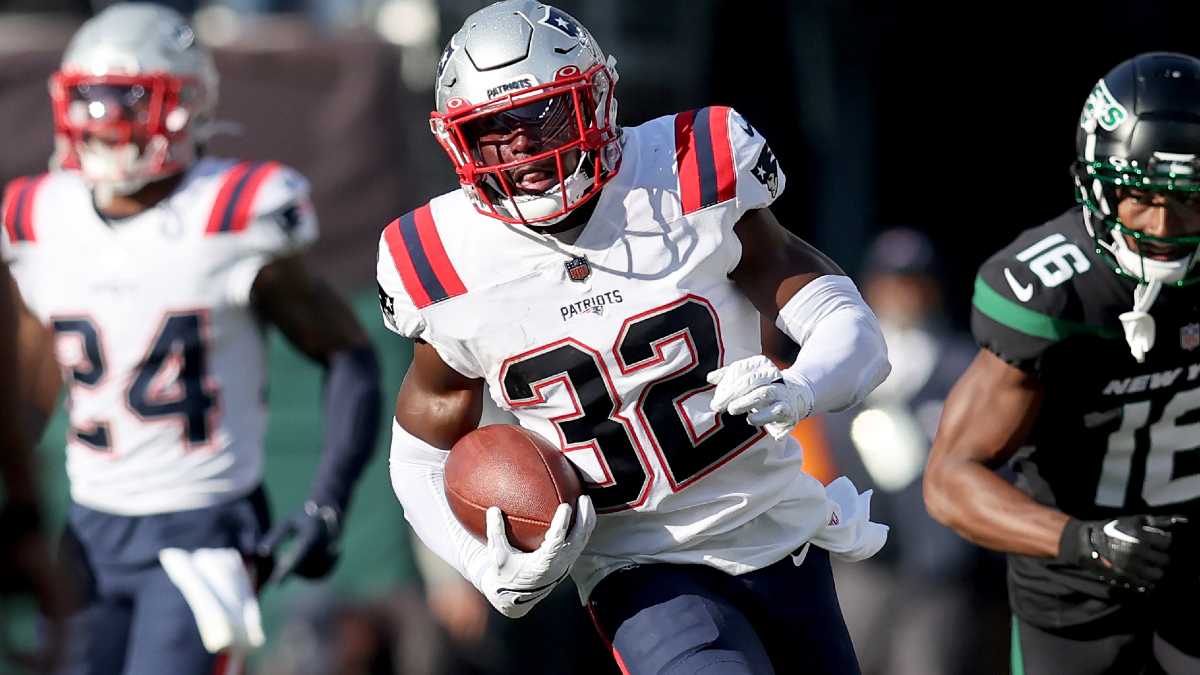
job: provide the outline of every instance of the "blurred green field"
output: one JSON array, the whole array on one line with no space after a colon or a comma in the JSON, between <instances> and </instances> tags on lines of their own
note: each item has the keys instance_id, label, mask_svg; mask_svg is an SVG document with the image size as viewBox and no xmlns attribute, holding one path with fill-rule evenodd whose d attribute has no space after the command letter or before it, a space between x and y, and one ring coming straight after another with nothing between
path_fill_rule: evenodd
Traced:
<instances>
[{"instance_id":1,"label":"blurred green field","mask_svg":"<svg viewBox=\"0 0 1200 675\"><path fill-rule=\"evenodd\" d=\"M346 518L341 557L330 578L317 582L294 578L280 586L263 588L260 599L268 642L252 656L251 665L269 658L285 618L300 608L330 597L340 600L375 597L398 586L419 584L411 552L410 535L399 504L391 490L387 467L390 422L395 396L412 355L410 343L383 328L374 288L353 293L350 301L377 346L383 369L383 419L375 453L356 489ZM265 485L276 522L301 507L318 463L322 433L320 414L322 370L294 349L275 331L271 331L269 352L269 399L270 423L265 445L266 458ZM62 526L70 499L64 470L63 441L66 431L65 414L60 410L51 422L38 449L46 509L52 532L56 534ZM0 672L15 675L23 670L4 655L31 650L35 639L35 621L32 603L21 600L0 601L0 648Z\"/></svg>"}]
</instances>

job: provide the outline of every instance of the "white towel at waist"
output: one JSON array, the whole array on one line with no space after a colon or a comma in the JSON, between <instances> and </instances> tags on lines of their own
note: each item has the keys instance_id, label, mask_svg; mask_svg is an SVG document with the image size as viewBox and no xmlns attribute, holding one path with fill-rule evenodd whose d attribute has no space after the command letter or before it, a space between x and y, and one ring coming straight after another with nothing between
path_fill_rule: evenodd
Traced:
<instances>
[{"instance_id":1,"label":"white towel at waist","mask_svg":"<svg viewBox=\"0 0 1200 675\"><path fill-rule=\"evenodd\" d=\"M880 550L886 541L888 529L886 525L870 521L870 500L873 490L868 490L860 494L850 479L842 476L825 486L831 509L831 514L826 526L809 538L810 543L828 551L840 559L853 562L869 558Z\"/></svg>"},{"instance_id":2,"label":"white towel at waist","mask_svg":"<svg viewBox=\"0 0 1200 675\"><path fill-rule=\"evenodd\" d=\"M185 550L176 548L169 548L159 551L159 560L170 579L180 590L191 609L195 618L206 650L214 654L227 649L245 650L262 645L265 640L262 628L260 610L242 554L234 548Z\"/></svg>"}]
</instances>

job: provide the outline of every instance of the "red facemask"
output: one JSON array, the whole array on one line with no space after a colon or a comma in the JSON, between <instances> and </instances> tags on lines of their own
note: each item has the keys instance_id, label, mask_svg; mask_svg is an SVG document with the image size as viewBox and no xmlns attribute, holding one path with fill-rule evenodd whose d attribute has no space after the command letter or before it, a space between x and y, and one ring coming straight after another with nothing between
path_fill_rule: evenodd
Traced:
<instances>
[{"instance_id":1,"label":"red facemask","mask_svg":"<svg viewBox=\"0 0 1200 675\"><path fill-rule=\"evenodd\" d=\"M611 109L613 84L604 65L598 64L584 73L574 66L562 67L553 82L521 90L506 97L471 106L463 98L453 98L446 102L447 113L432 112L430 126L454 164L462 186L481 213L513 224L553 223L587 201L616 173L615 167L605 167L602 158L605 149L617 141L618 135ZM596 89L601 87L609 91L602 110L597 110Z\"/></svg>"},{"instance_id":2,"label":"red facemask","mask_svg":"<svg viewBox=\"0 0 1200 675\"><path fill-rule=\"evenodd\" d=\"M204 96L203 88L196 80L159 73L97 76L68 71L57 71L50 77L50 90L60 154L58 160L63 168L88 170L87 162L81 161L81 153L87 153L89 144L99 142L116 150L134 144L139 152L129 154L136 157L136 175L124 179L147 181L181 171L193 159L188 136L189 122ZM172 153L173 146L187 146L189 151Z\"/></svg>"}]
</instances>

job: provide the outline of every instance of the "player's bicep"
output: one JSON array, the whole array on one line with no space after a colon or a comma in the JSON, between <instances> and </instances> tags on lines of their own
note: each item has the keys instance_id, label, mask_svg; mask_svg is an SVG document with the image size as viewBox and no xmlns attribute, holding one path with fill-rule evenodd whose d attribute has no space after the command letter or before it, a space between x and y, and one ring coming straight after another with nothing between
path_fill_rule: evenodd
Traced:
<instances>
[{"instance_id":1,"label":"player's bicep","mask_svg":"<svg viewBox=\"0 0 1200 675\"><path fill-rule=\"evenodd\" d=\"M251 304L260 317L277 326L286 338L301 351L314 360L324 365L334 352L368 346L371 342L350 307L327 282L311 274L298 254L270 262L259 270L251 290Z\"/></svg>"},{"instance_id":2,"label":"player's bicep","mask_svg":"<svg viewBox=\"0 0 1200 675\"><path fill-rule=\"evenodd\" d=\"M1043 389L1030 375L1010 365L988 350L981 350L947 397L929 460L929 471L933 474L958 462L974 462L993 469L1003 465L1023 444L1038 414L1043 398Z\"/></svg>"},{"instance_id":3,"label":"player's bicep","mask_svg":"<svg viewBox=\"0 0 1200 675\"><path fill-rule=\"evenodd\" d=\"M482 412L484 383L482 379L466 377L446 364L433 346L418 340L414 345L414 355L397 397L395 413L397 422L409 433L438 448L449 449L462 436L478 427Z\"/></svg>"},{"instance_id":4,"label":"player's bicep","mask_svg":"<svg viewBox=\"0 0 1200 675\"><path fill-rule=\"evenodd\" d=\"M729 276L747 296L764 317L773 322L780 308L784 306L792 296L812 280L823 275L845 275L839 266L818 250L783 227L768 208L760 208L745 212L733 228L742 248L741 258Z\"/></svg>"}]
</instances>

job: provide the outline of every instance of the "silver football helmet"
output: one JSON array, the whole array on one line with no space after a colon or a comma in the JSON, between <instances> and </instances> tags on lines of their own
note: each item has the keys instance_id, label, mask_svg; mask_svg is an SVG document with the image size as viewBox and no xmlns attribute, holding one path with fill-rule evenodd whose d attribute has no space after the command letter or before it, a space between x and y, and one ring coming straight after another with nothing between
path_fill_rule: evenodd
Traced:
<instances>
[{"instance_id":1,"label":"silver football helmet","mask_svg":"<svg viewBox=\"0 0 1200 675\"><path fill-rule=\"evenodd\" d=\"M49 78L56 130L56 150L52 165L77 170L96 189L98 201L106 201L103 195L130 194L151 181L177 173L197 160L197 145L206 141L211 131L217 99L218 76L210 55L198 45L186 20L172 9L149 3L120 3L109 7L83 24L71 39L59 69Z\"/></svg>"},{"instance_id":2,"label":"silver football helmet","mask_svg":"<svg viewBox=\"0 0 1200 675\"><path fill-rule=\"evenodd\" d=\"M511 223L551 225L591 198L618 171L621 153L614 92L617 77L614 58L606 58L593 37L579 22L557 8L530 0L509 0L493 4L471 15L451 39L440 60L436 78L436 110L431 115L431 129L451 158L465 193L481 213Z\"/></svg>"}]
</instances>

